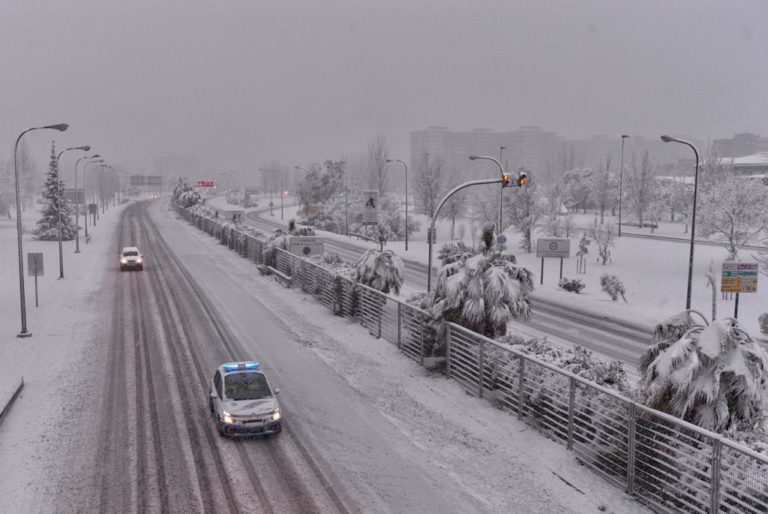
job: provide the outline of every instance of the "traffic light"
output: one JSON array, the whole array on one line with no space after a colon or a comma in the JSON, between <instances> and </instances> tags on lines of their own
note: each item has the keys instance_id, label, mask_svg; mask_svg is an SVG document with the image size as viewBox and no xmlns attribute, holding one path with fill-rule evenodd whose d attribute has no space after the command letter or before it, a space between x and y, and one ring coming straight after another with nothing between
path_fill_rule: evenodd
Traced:
<instances>
[{"instance_id":1,"label":"traffic light","mask_svg":"<svg viewBox=\"0 0 768 514\"><path fill-rule=\"evenodd\" d=\"M527 173L526 172L521 170L519 173L517 181L517 186L520 187L527 185L528 181Z\"/></svg>"},{"instance_id":2,"label":"traffic light","mask_svg":"<svg viewBox=\"0 0 768 514\"><path fill-rule=\"evenodd\" d=\"M511 178L509 174L503 174L502 177L502 187L508 187L510 184L510 180Z\"/></svg>"}]
</instances>

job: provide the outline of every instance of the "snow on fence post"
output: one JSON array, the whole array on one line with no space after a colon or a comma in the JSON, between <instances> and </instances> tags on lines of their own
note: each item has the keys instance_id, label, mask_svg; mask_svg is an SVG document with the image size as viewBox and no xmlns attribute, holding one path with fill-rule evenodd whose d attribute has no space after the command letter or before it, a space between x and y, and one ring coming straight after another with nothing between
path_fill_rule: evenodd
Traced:
<instances>
[{"instance_id":1,"label":"snow on fence post","mask_svg":"<svg viewBox=\"0 0 768 514\"><path fill-rule=\"evenodd\" d=\"M452 332L451 323L445 324L446 328L446 376L451 379L451 352ZM423 346L420 353L423 355ZM423 362L423 357L421 359ZM423 341L423 335L422 338Z\"/></svg>"},{"instance_id":2,"label":"snow on fence post","mask_svg":"<svg viewBox=\"0 0 768 514\"><path fill-rule=\"evenodd\" d=\"M523 415L524 395L524 385L525 363L525 359L522 353L519 356L520 363L519 361L518 392L518 419L522 419Z\"/></svg>"},{"instance_id":3,"label":"snow on fence post","mask_svg":"<svg viewBox=\"0 0 768 514\"><path fill-rule=\"evenodd\" d=\"M399 300L397 303L397 346L398 350L401 350L402 336L402 319L401 315L402 309L402 304Z\"/></svg>"},{"instance_id":4,"label":"snow on fence post","mask_svg":"<svg viewBox=\"0 0 768 514\"><path fill-rule=\"evenodd\" d=\"M568 413L567 441L566 446L568 450L572 450L573 446L574 424L575 395L575 381L574 377L569 377L569 390Z\"/></svg>"},{"instance_id":5,"label":"snow on fence post","mask_svg":"<svg viewBox=\"0 0 768 514\"><path fill-rule=\"evenodd\" d=\"M720 482L721 460L721 441L720 436L712 439L711 475L710 491L711 497L711 501L710 512L715 513L719 512L720 508Z\"/></svg>"},{"instance_id":6,"label":"snow on fence post","mask_svg":"<svg viewBox=\"0 0 768 514\"><path fill-rule=\"evenodd\" d=\"M480 340L479 348L478 363L478 397L483 399L484 379L484 366L485 342L482 340Z\"/></svg>"},{"instance_id":7,"label":"snow on fence post","mask_svg":"<svg viewBox=\"0 0 768 514\"><path fill-rule=\"evenodd\" d=\"M628 428L627 453L627 465L626 488L626 492L630 494L634 494L635 464L636 442L636 404L634 400L629 405Z\"/></svg>"}]
</instances>

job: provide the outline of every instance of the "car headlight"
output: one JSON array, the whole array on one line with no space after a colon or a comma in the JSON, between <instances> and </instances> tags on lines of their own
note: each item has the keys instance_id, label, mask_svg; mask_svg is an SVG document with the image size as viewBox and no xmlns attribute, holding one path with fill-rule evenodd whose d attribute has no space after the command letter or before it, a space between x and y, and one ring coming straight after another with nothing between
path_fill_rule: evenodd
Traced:
<instances>
[{"instance_id":1,"label":"car headlight","mask_svg":"<svg viewBox=\"0 0 768 514\"><path fill-rule=\"evenodd\" d=\"M273 412L271 417L272 421L276 421L280 419L281 419L281 413L279 408Z\"/></svg>"},{"instance_id":2,"label":"car headlight","mask_svg":"<svg viewBox=\"0 0 768 514\"><path fill-rule=\"evenodd\" d=\"M120 261L122 264L126 264L127 263L127 259L123 258L121 258Z\"/></svg>"},{"instance_id":3,"label":"car headlight","mask_svg":"<svg viewBox=\"0 0 768 514\"><path fill-rule=\"evenodd\" d=\"M142 258L137 258L136 262L138 263L142 263Z\"/></svg>"},{"instance_id":4,"label":"car headlight","mask_svg":"<svg viewBox=\"0 0 768 514\"><path fill-rule=\"evenodd\" d=\"M223 411L222 414L222 419L224 423L230 424L234 424L234 418L228 413Z\"/></svg>"}]
</instances>

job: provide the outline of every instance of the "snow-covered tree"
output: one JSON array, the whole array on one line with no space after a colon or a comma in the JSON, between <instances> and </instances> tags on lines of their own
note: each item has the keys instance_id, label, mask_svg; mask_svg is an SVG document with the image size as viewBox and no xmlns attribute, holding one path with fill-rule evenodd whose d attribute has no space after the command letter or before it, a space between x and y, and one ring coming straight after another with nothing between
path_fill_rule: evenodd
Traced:
<instances>
[{"instance_id":1,"label":"snow-covered tree","mask_svg":"<svg viewBox=\"0 0 768 514\"><path fill-rule=\"evenodd\" d=\"M427 153L423 153L417 163L415 172L414 188L415 192L414 201L419 212L431 217L443 195L448 189L446 182L446 169L444 159L440 156L433 156Z\"/></svg>"},{"instance_id":2,"label":"snow-covered tree","mask_svg":"<svg viewBox=\"0 0 768 514\"><path fill-rule=\"evenodd\" d=\"M456 244L457 251L449 252L453 257L440 268L435 289L429 301L430 308L436 319L453 322L489 337L496 337L506 334L506 323L512 318L527 319L530 314L529 294L533 289L532 274L526 269L517 265L514 256L502 253L495 244L493 224L484 225L479 249L472 255L466 253Z\"/></svg>"},{"instance_id":3,"label":"snow-covered tree","mask_svg":"<svg viewBox=\"0 0 768 514\"><path fill-rule=\"evenodd\" d=\"M450 233L450 239L453 240L455 235L455 226L457 218L461 217L466 212L467 202L466 190L462 190L454 194L443 206L440 212L440 217L449 220L451 224ZM461 180L457 170L454 169L450 174L449 184L454 185L458 185Z\"/></svg>"},{"instance_id":4,"label":"snow-covered tree","mask_svg":"<svg viewBox=\"0 0 768 514\"><path fill-rule=\"evenodd\" d=\"M593 170L586 168L576 168L566 171L563 175L563 180L567 187L569 195L569 207L576 209L581 209L585 213L590 204Z\"/></svg>"},{"instance_id":5,"label":"snow-covered tree","mask_svg":"<svg viewBox=\"0 0 768 514\"><path fill-rule=\"evenodd\" d=\"M72 215L71 205L63 192L64 185L59 176L57 166L57 159L54 142L52 143L51 156L44 189L42 193L45 203L41 212L42 216L33 232L35 238L41 240L57 240L61 230L61 239L70 240L76 237L76 229Z\"/></svg>"},{"instance_id":6,"label":"snow-covered tree","mask_svg":"<svg viewBox=\"0 0 768 514\"><path fill-rule=\"evenodd\" d=\"M697 210L697 231L703 235L713 235L727 242L728 260L735 260L740 248L751 241L768 228L768 194L762 185L756 185L753 180L732 176L728 176L710 184L708 188L700 194Z\"/></svg>"},{"instance_id":7,"label":"snow-covered tree","mask_svg":"<svg viewBox=\"0 0 768 514\"><path fill-rule=\"evenodd\" d=\"M357 261L353 277L354 281L361 283L384 293L393 293L398 295L403 282L403 274L404 266L402 261L395 253L390 250L369 249Z\"/></svg>"},{"instance_id":8,"label":"snow-covered tree","mask_svg":"<svg viewBox=\"0 0 768 514\"><path fill-rule=\"evenodd\" d=\"M610 222L606 224L598 224L596 220L591 227L587 231L589 238L595 242L596 244L599 257L603 265L606 265L611 256L611 249L615 244L617 236L616 228L614 223Z\"/></svg>"},{"instance_id":9,"label":"snow-covered tree","mask_svg":"<svg viewBox=\"0 0 768 514\"><path fill-rule=\"evenodd\" d=\"M180 178L172 193L172 201L178 205L185 208L189 208L200 203L201 201L201 196L197 191L181 179Z\"/></svg>"},{"instance_id":10,"label":"snow-covered tree","mask_svg":"<svg viewBox=\"0 0 768 514\"><path fill-rule=\"evenodd\" d=\"M12 174L13 172L12 167L7 165L4 161L0 160L0 216L7 217L10 221L11 217L10 209L14 201L14 184Z\"/></svg>"},{"instance_id":11,"label":"snow-covered tree","mask_svg":"<svg viewBox=\"0 0 768 514\"><path fill-rule=\"evenodd\" d=\"M503 213L506 221L522 234L520 246L526 253L532 252L534 232L544 214L544 210L540 202L540 196L538 192L538 186L534 183L529 183L529 185L519 188L514 186L504 197L504 209Z\"/></svg>"},{"instance_id":12,"label":"snow-covered tree","mask_svg":"<svg viewBox=\"0 0 768 514\"><path fill-rule=\"evenodd\" d=\"M604 163L600 164L590 178L590 200L600 214L600 223L604 223L604 215L606 210L611 209L618 200L618 181L615 175L611 170L611 158L609 154Z\"/></svg>"},{"instance_id":13,"label":"snow-covered tree","mask_svg":"<svg viewBox=\"0 0 768 514\"><path fill-rule=\"evenodd\" d=\"M301 212L307 215L316 215L310 212L310 206L335 201L339 198L343 199L347 177L344 177L346 162L328 160L323 164L313 164L308 167L309 171L306 175L305 180L299 182L297 194L298 201L301 207Z\"/></svg>"},{"instance_id":14,"label":"snow-covered tree","mask_svg":"<svg viewBox=\"0 0 768 514\"><path fill-rule=\"evenodd\" d=\"M639 391L645 404L710 430L721 432L728 430L750 430L763 420L763 405L768 396L768 353L740 328L735 320L729 319L705 325L694 325L690 315L685 312L657 325L651 345L641 359L639 369L642 374Z\"/></svg>"},{"instance_id":15,"label":"snow-covered tree","mask_svg":"<svg viewBox=\"0 0 768 514\"><path fill-rule=\"evenodd\" d=\"M378 135L376 139L368 144L367 167L369 187L378 191L380 199L382 198L387 189L389 168L386 163L388 156L388 145L385 137Z\"/></svg>"},{"instance_id":16,"label":"snow-covered tree","mask_svg":"<svg viewBox=\"0 0 768 514\"><path fill-rule=\"evenodd\" d=\"M19 176L20 199L22 210L29 204L31 204L35 196L38 192L42 182L41 177L41 173L33 159L26 142L22 140L18 147L17 160L17 164ZM11 167L13 164L13 158L11 158Z\"/></svg>"},{"instance_id":17,"label":"snow-covered tree","mask_svg":"<svg viewBox=\"0 0 768 514\"><path fill-rule=\"evenodd\" d=\"M639 167L636 164L635 154L633 154L631 170L627 175L626 180L627 199L629 204L630 209L637 217L639 226L643 226L646 214L653 201L656 191L656 184L654 174L654 167L650 160L648 151L646 151Z\"/></svg>"}]
</instances>

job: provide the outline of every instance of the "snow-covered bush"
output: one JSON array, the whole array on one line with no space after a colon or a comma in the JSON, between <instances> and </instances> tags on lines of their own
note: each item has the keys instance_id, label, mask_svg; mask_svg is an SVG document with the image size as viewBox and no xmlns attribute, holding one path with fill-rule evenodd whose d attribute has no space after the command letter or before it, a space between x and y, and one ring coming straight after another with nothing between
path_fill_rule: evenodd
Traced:
<instances>
[{"instance_id":1,"label":"snow-covered bush","mask_svg":"<svg viewBox=\"0 0 768 514\"><path fill-rule=\"evenodd\" d=\"M441 262L442 265L449 264L469 257L474 254L473 249L469 246L462 242L457 242L455 243L448 243L441 246L437 253L437 257Z\"/></svg>"},{"instance_id":2,"label":"snow-covered bush","mask_svg":"<svg viewBox=\"0 0 768 514\"><path fill-rule=\"evenodd\" d=\"M640 371L643 375L638 392L646 405L711 430L719 432L729 429L751 430L763 420L763 406L768 397L768 353L739 328L736 320L728 319L705 326L696 325L687 330L677 341L669 345L669 337L664 337L650 347L641 361ZM683 316L678 316L681 323L673 324L672 334L678 333L687 323ZM659 332L658 326L654 340Z\"/></svg>"},{"instance_id":3,"label":"snow-covered bush","mask_svg":"<svg viewBox=\"0 0 768 514\"><path fill-rule=\"evenodd\" d=\"M768 313L764 313L759 316L758 320L761 334L768 336Z\"/></svg>"},{"instance_id":4,"label":"snow-covered bush","mask_svg":"<svg viewBox=\"0 0 768 514\"><path fill-rule=\"evenodd\" d=\"M402 277L404 268L403 262L395 253L390 250L381 251L377 249L368 249L360 258L357 263L353 277L354 281L364 284L384 293L391 293L398 295L403 281Z\"/></svg>"},{"instance_id":5,"label":"snow-covered bush","mask_svg":"<svg viewBox=\"0 0 768 514\"><path fill-rule=\"evenodd\" d=\"M515 334L498 338L497 342L523 353L589 380L599 385L610 388L622 393L628 393L629 389L626 377L626 371L620 361L606 361L592 357L592 352L578 345L571 347L560 346L550 343L546 337L540 338L524 338Z\"/></svg>"},{"instance_id":6,"label":"snow-covered bush","mask_svg":"<svg viewBox=\"0 0 768 514\"><path fill-rule=\"evenodd\" d=\"M559 288L563 289L570 292L580 293L587 285L580 279L568 279L567 277L563 277L558 284Z\"/></svg>"},{"instance_id":7,"label":"snow-covered bush","mask_svg":"<svg viewBox=\"0 0 768 514\"><path fill-rule=\"evenodd\" d=\"M513 318L526 319L530 314L530 306L528 297L533 288L532 276L529 270L517 265L514 256L504 254L496 247L492 224L485 224L483 231L479 253L442 266L438 274L437 282L432 299L431 311L436 319L454 322L478 333L491 337L499 336L506 333L506 323Z\"/></svg>"},{"instance_id":8,"label":"snow-covered bush","mask_svg":"<svg viewBox=\"0 0 768 514\"><path fill-rule=\"evenodd\" d=\"M617 301L619 295L626 303L625 290L624 285L618 277L614 275L606 275L601 276L600 281L602 291L606 292L610 296L613 301Z\"/></svg>"},{"instance_id":9,"label":"snow-covered bush","mask_svg":"<svg viewBox=\"0 0 768 514\"><path fill-rule=\"evenodd\" d=\"M335 253L326 252L321 255L317 255L307 258L307 261L344 276L351 277L355 268L354 265L344 260L342 257Z\"/></svg>"}]
</instances>

